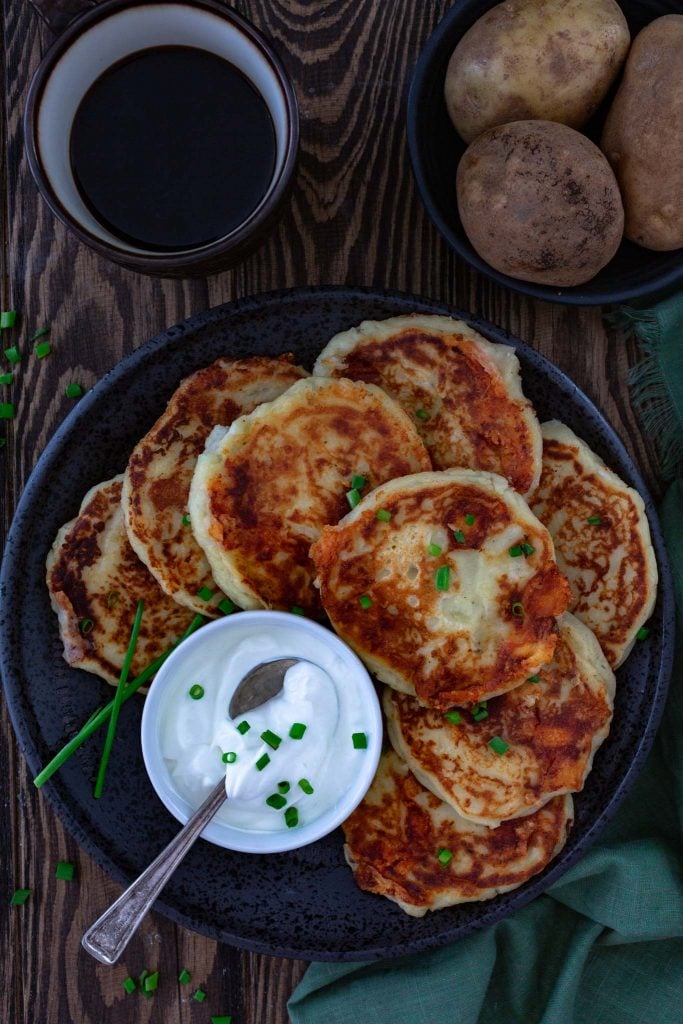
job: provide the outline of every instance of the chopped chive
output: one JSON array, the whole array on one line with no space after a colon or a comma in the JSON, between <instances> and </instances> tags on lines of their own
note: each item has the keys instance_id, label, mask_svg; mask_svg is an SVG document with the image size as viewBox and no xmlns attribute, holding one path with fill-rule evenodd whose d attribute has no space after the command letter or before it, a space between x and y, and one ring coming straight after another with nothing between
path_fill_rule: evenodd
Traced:
<instances>
[{"instance_id":1,"label":"chopped chive","mask_svg":"<svg viewBox=\"0 0 683 1024\"><path fill-rule=\"evenodd\" d=\"M194 1000L199 1003L203 1003L206 997L206 992L201 989L197 989L193 995Z\"/></svg>"},{"instance_id":2,"label":"chopped chive","mask_svg":"<svg viewBox=\"0 0 683 1024\"><path fill-rule=\"evenodd\" d=\"M16 322L17 314L15 310L9 310L0 312L0 329L5 329L13 327Z\"/></svg>"},{"instance_id":3,"label":"chopped chive","mask_svg":"<svg viewBox=\"0 0 683 1024\"><path fill-rule=\"evenodd\" d=\"M120 592L117 590L113 590L107 593L106 598L107 608L110 609L114 607L118 603L120 599Z\"/></svg>"},{"instance_id":4,"label":"chopped chive","mask_svg":"<svg viewBox=\"0 0 683 1024\"><path fill-rule=\"evenodd\" d=\"M71 398L78 398L82 397L83 393L83 389L80 384L74 382L70 382L65 389L65 393L66 397Z\"/></svg>"},{"instance_id":5,"label":"chopped chive","mask_svg":"<svg viewBox=\"0 0 683 1024\"><path fill-rule=\"evenodd\" d=\"M191 519L189 515L185 514L183 514L181 521L183 526L189 526L191 523Z\"/></svg>"},{"instance_id":6,"label":"chopped chive","mask_svg":"<svg viewBox=\"0 0 683 1024\"><path fill-rule=\"evenodd\" d=\"M234 763L237 759L237 755L235 751L224 752L221 759L223 763L230 764Z\"/></svg>"},{"instance_id":7,"label":"chopped chive","mask_svg":"<svg viewBox=\"0 0 683 1024\"><path fill-rule=\"evenodd\" d=\"M278 784L278 789L280 793L288 793L290 789L290 782L282 780Z\"/></svg>"},{"instance_id":8,"label":"chopped chive","mask_svg":"<svg viewBox=\"0 0 683 1024\"><path fill-rule=\"evenodd\" d=\"M509 548L509 555L514 558L514 557L518 557L522 556L523 552L521 545L516 545Z\"/></svg>"},{"instance_id":9,"label":"chopped chive","mask_svg":"<svg viewBox=\"0 0 683 1024\"><path fill-rule=\"evenodd\" d=\"M155 971L147 976L144 981L144 992L155 992L158 986L159 972Z\"/></svg>"},{"instance_id":10,"label":"chopped chive","mask_svg":"<svg viewBox=\"0 0 683 1024\"><path fill-rule=\"evenodd\" d=\"M144 989L144 981L150 972L145 968L138 977L138 984Z\"/></svg>"},{"instance_id":11,"label":"chopped chive","mask_svg":"<svg viewBox=\"0 0 683 1024\"><path fill-rule=\"evenodd\" d=\"M36 345L34 350L36 357L40 359L44 358L50 354L52 350L52 345L48 342L44 342Z\"/></svg>"},{"instance_id":12,"label":"chopped chive","mask_svg":"<svg viewBox=\"0 0 683 1024\"><path fill-rule=\"evenodd\" d=\"M449 587L450 569L448 565L443 565L436 571L435 578L436 591L447 591Z\"/></svg>"},{"instance_id":13,"label":"chopped chive","mask_svg":"<svg viewBox=\"0 0 683 1024\"><path fill-rule=\"evenodd\" d=\"M392 519L392 513L385 509L379 509L376 513L376 519L383 522L388 522Z\"/></svg>"},{"instance_id":14,"label":"chopped chive","mask_svg":"<svg viewBox=\"0 0 683 1024\"><path fill-rule=\"evenodd\" d=\"M32 334L29 340L34 341L41 337L45 336L46 334L50 333L50 327L42 327L36 331Z\"/></svg>"},{"instance_id":15,"label":"chopped chive","mask_svg":"<svg viewBox=\"0 0 683 1024\"><path fill-rule=\"evenodd\" d=\"M298 811L296 807L290 806L285 810L284 815L285 821L288 828L292 828L298 826Z\"/></svg>"},{"instance_id":16,"label":"chopped chive","mask_svg":"<svg viewBox=\"0 0 683 1024\"><path fill-rule=\"evenodd\" d=\"M355 749L366 749L368 744L367 741L367 735L363 732L352 733L352 744Z\"/></svg>"},{"instance_id":17,"label":"chopped chive","mask_svg":"<svg viewBox=\"0 0 683 1024\"><path fill-rule=\"evenodd\" d=\"M272 749L277 750L282 742L282 738L270 730L267 729L260 734L260 738L272 748Z\"/></svg>"},{"instance_id":18,"label":"chopped chive","mask_svg":"<svg viewBox=\"0 0 683 1024\"><path fill-rule=\"evenodd\" d=\"M523 552L526 557L531 555L535 552L535 548L527 542L523 542L521 546Z\"/></svg>"},{"instance_id":19,"label":"chopped chive","mask_svg":"<svg viewBox=\"0 0 683 1024\"><path fill-rule=\"evenodd\" d=\"M21 354L16 346L11 346L4 350L4 354L9 362L15 364L20 362L21 358Z\"/></svg>"},{"instance_id":20,"label":"chopped chive","mask_svg":"<svg viewBox=\"0 0 683 1024\"><path fill-rule=\"evenodd\" d=\"M232 1015L214 1015L210 1017L211 1021L211 1024L232 1024Z\"/></svg>"},{"instance_id":21,"label":"chopped chive","mask_svg":"<svg viewBox=\"0 0 683 1024\"><path fill-rule=\"evenodd\" d=\"M25 904L31 894L32 890L28 889L16 889L13 894L10 901L10 905L20 906Z\"/></svg>"},{"instance_id":22,"label":"chopped chive","mask_svg":"<svg viewBox=\"0 0 683 1024\"><path fill-rule=\"evenodd\" d=\"M509 748L509 744L498 736L495 736L487 743L494 751L497 755L504 755Z\"/></svg>"},{"instance_id":23,"label":"chopped chive","mask_svg":"<svg viewBox=\"0 0 683 1024\"><path fill-rule=\"evenodd\" d=\"M437 858L443 866L447 866L453 858L453 854L451 850L447 848L440 848L437 854Z\"/></svg>"},{"instance_id":24,"label":"chopped chive","mask_svg":"<svg viewBox=\"0 0 683 1024\"><path fill-rule=\"evenodd\" d=\"M354 488L346 492L346 497L348 502L351 509L355 508L361 500L361 495L357 489Z\"/></svg>"},{"instance_id":25,"label":"chopped chive","mask_svg":"<svg viewBox=\"0 0 683 1024\"><path fill-rule=\"evenodd\" d=\"M465 543L465 537L464 533L460 530L454 530L454 536L455 540L459 543Z\"/></svg>"},{"instance_id":26,"label":"chopped chive","mask_svg":"<svg viewBox=\"0 0 683 1024\"><path fill-rule=\"evenodd\" d=\"M469 513L465 515L465 521L468 526L474 525L475 521L475 517L473 514Z\"/></svg>"},{"instance_id":27,"label":"chopped chive","mask_svg":"<svg viewBox=\"0 0 683 1024\"><path fill-rule=\"evenodd\" d=\"M486 708L479 708L471 712L473 720L477 722L482 721L488 717L489 713Z\"/></svg>"},{"instance_id":28,"label":"chopped chive","mask_svg":"<svg viewBox=\"0 0 683 1024\"><path fill-rule=\"evenodd\" d=\"M13 372L8 372L6 373L0 374L0 384L7 385L13 383Z\"/></svg>"},{"instance_id":29,"label":"chopped chive","mask_svg":"<svg viewBox=\"0 0 683 1024\"><path fill-rule=\"evenodd\" d=\"M372 605L372 600L369 595L365 594L359 597L359 603L363 609L369 609Z\"/></svg>"},{"instance_id":30,"label":"chopped chive","mask_svg":"<svg viewBox=\"0 0 683 1024\"><path fill-rule=\"evenodd\" d=\"M73 880L75 873L75 866L73 863L64 861L59 861L55 871L55 878L62 880L69 881Z\"/></svg>"},{"instance_id":31,"label":"chopped chive","mask_svg":"<svg viewBox=\"0 0 683 1024\"><path fill-rule=\"evenodd\" d=\"M269 806L277 810L282 809L287 804L287 800L285 796L275 793L268 797L265 802Z\"/></svg>"},{"instance_id":32,"label":"chopped chive","mask_svg":"<svg viewBox=\"0 0 683 1024\"><path fill-rule=\"evenodd\" d=\"M303 736L307 727L304 723L294 722L289 731L289 737L296 740L300 740Z\"/></svg>"},{"instance_id":33,"label":"chopped chive","mask_svg":"<svg viewBox=\"0 0 683 1024\"><path fill-rule=\"evenodd\" d=\"M419 408L421 409L417 409L415 414L418 419L425 421L429 419L429 413L425 409Z\"/></svg>"},{"instance_id":34,"label":"chopped chive","mask_svg":"<svg viewBox=\"0 0 683 1024\"><path fill-rule=\"evenodd\" d=\"M646 639L650 632L650 628L643 626L638 631L636 635L636 639L640 641Z\"/></svg>"},{"instance_id":35,"label":"chopped chive","mask_svg":"<svg viewBox=\"0 0 683 1024\"><path fill-rule=\"evenodd\" d=\"M520 618L524 618L525 612L524 605L518 601L514 601L511 607L511 611L514 616Z\"/></svg>"},{"instance_id":36,"label":"chopped chive","mask_svg":"<svg viewBox=\"0 0 683 1024\"><path fill-rule=\"evenodd\" d=\"M136 983L132 977L128 977L123 983L123 987L125 991L129 994L135 991L136 987Z\"/></svg>"},{"instance_id":37,"label":"chopped chive","mask_svg":"<svg viewBox=\"0 0 683 1024\"><path fill-rule=\"evenodd\" d=\"M203 687L199 684L193 684L188 691L188 695L194 700L198 700L204 697L205 691Z\"/></svg>"},{"instance_id":38,"label":"chopped chive","mask_svg":"<svg viewBox=\"0 0 683 1024\"><path fill-rule=\"evenodd\" d=\"M290 612L295 615L304 616L305 612L303 608L295 605L291 607Z\"/></svg>"},{"instance_id":39,"label":"chopped chive","mask_svg":"<svg viewBox=\"0 0 683 1024\"><path fill-rule=\"evenodd\" d=\"M540 682L540 676L539 674L535 674L528 677L527 682L534 683L534 684Z\"/></svg>"},{"instance_id":40,"label":"chopped chive","mask_svg":"<svg viewBox=\"0 0 683 1024\"><path fill-rule=\"evenodd\" d=\"M453 724L460 724L462 721L462 717L459 711L454 709L449 711L444 714L444 718Z\"/></svg>"},{"instance_id":41,"label":"chopped chive","mask_svg":"<svg viewBox=\"0 0 683 1024\"><path fill-rule=\"evenodd\" d=\"M255 762L255 766L258 771L262 771L270 762L271 759L267 753L265 753Z\"/></svg>"},{"instance_id":42,"label":"chopped chive","mask_svg":"<svg viewBox=\"0 0 683 1024\"><path fill-rule=\"evenodd\" d=\"M203 585L197 592L197 596L204 601L209 601L213 597L213 593L211 589Z\"/></svg>"},{"instance_id":43,"label":"chopped chive","mask_svg":"<svg viewBox=\"0 0 683 1024\"><path fill-rule=\"evenodd\" d=\"M356 490L361 491L367 482L367 478L362 475L354 475L351 481L351 488Z\"/></svg>"},{"instance_id":44,"label":"chopped chive","mask_svg":"<svg viewBox=\"0 0 683 1024\"><path fill-rule=\"evenodd\" d=\"M430 543L427 548L428 554L433 557L438 557L442 552L442 548L438 545L434 543Z\"/></svg>"},{"instance_id":45,"label":"chopped chive","mask_svg":"<svg viewBox=\"0 0 683 1024\"><path fill-rule=\"evenodd\" d=\"M590 525L601 525L602 521L602 517L599 515L592 515L585 521Z\"/></svg>"},{"instance_id":46,"label":"chopped chive","mask_svg":"<svg viewBox=\"0 0 683 1024\"><path fill-rule=\"evenodd\" d=\"M188 984L191 980L191 973L187 969L183 969L180 973L178 977L178 981L182 984Z\"/></svg>"},{"instance_id":47,"label":"chopped chive","mask_svg":"<svg viewBox=\"0 0 683 1024\"><path fill-rule=\"evenodd\" d=\"M236 727L238 732L243 735L250 730L251 727L247 720L240 722Z\"/></svg>"},{"instance_id":48,"label":"chopped chive","mask_svg":"<svg viewBox=\"0 0 683 1024\"><path fill-rule=\"evenodd\" d=\"M0 419L12 419L15 414L15 408L13 403L0 403Z\"/></svg>"},{"instance_id":49,"label":"chopped chive","mask_svg":"<svg viewBox=\"0 0 683 1024\"><path fill-rule=\"evenodd\" d=\"M233 613L235 609L235 604L227 597L222 599L219 603L217 607L224 615L228 615Z\"/></svg>"},{"instance_id":50,"label":"chopped chive","mask_svg":"<svg viewBox=\"0 0 683 1024\"><path fill-rule=\"evenodd\" d=\"M298 781L299 786L305 794L310 795L314 793L314 789L310 783L306 778L303 778Z\"/></svg>"},{"instance_id":51,"label":"chopped chive","mask_svg":"<svg viewBox=\"0 0 683 1024\"><path fill-rule=\"evenodd\" d=\"M94 629L94 624L92 620L88 618L85 618L80 621L79 626L80 632L84 635L89 634Z\"/></svg>"}]
</instances>

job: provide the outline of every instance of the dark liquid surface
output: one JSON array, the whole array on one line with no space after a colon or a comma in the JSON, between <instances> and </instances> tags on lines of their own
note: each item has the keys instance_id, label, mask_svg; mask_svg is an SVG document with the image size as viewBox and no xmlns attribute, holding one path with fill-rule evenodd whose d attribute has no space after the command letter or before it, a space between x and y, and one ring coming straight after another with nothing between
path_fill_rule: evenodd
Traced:
<instances>
[{"instance_id":1,"label":"dark liquid surface","mask_svg":"<svg viewBox=\"0 0 683 1024\"><path fill-rule=\"evenodd\" d=\"M104 72L85 95L75 115L70 142L71 167L81 195L97 220L119 237L149 250L168 251L199 247L227 234L247 218L265 195L274 172L276 149L274 126L266 103L246 78L230 63L204 50L187 47L164 47L140 51Z\"/></svg>"}]
</instances>

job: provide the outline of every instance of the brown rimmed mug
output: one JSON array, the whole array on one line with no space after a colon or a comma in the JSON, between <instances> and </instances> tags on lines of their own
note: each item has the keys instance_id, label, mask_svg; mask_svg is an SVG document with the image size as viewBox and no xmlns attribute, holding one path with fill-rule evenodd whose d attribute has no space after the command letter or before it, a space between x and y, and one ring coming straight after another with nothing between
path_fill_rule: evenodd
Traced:
<instances>
[{"instance_id":1,"label":"brown rimmed mug","mask_svg":"<svg viewBox=\"0 0 683 1024\"><path fill-rule=\"evenodd\" d=\"M204 276L235 264L260 243L279 216L291 184L297 156L299 136L298 108L293 85L267 40L243 17L215 0L107 0L94 6L92 0L31 0L41 16L58 36L38 67L30 86L24 120L25 141L29 165L40 192L54 214L86 244L103 256L135 271L162 276ZM247 219L228 234L202 247L162 253L146 250L120 238L101 224L87 207L74 180L69 154L71 127L82 97L105 70L138 51L159 46L192 46L209 51L233 64L246 76L264 100L272 117L276 140L275 170L266 193Z\"/></svg>"}]
</instances>

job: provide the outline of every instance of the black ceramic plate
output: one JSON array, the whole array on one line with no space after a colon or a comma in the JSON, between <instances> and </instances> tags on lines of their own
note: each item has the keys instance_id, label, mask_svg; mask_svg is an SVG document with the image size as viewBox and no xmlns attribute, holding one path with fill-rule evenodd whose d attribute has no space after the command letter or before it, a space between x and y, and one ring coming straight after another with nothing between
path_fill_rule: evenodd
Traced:
<instances>
[{"instance_id":1,"label":"black ceramic plate","mask_svg":"<svg viewBox=\"0 0 683 1024\"><path fill-rule=\"evenodd\" d=\"M518 280L497 271L479 257L466 236L458 214L455 185L457 165L466 147L453 127L447 113L443 92L447 64L455 47L466 31L499 0L459 0L446 14L424 47L414 73L407 107L407 133L412 164L418 190L432 221L451 247L477 270L509 288L536 297L567 304L594 305L620 302L671 290L683 281L683 249L667 252L649 251L625 239L614 257L592 280L576 287L560 288ZM652 20L663 15L681 12L681 0L618 0L633 36ZM583 131L597 144L612 92Z\"/></svg>"},{"instance_id":2,"label":"black ceramic plate","mask_svg":"<svg viewBox=\"0 0 683 1024\"><path fill-rule=\"evenodd\" d=\"M548 870L519 890L481 904L468 904L414 919L380 897L359 892L343 859L341 831L297 852L263 857L231 853L200 840L165 890L159 909L177 922L221 940L260 952L312 959L346 960L398 954L438 946L497 920L541 892L584 852L616 807L638 771L651 744L663 704L672 648L672 597L665 555L655 513L640 477L614 432L596 409L567 378L535 352L490 324L466 317L487 338L515 346L522 365L524 388L542 419L557 415L582 436L645 498L662 579L650 637L637 648L620 672L613 731L599 752L584 792L576 800L577 821L564 851ZM307 289L256 297L202 313L152 339L107 374L68 417L43 454L22 497L9 538L0 586L3 675L11 714L21 749L35 774L112 691L103 681L66 665L44 582L44 560L58 528L75 514L88 487L123 470L128 452L156 419L181 377L222 355L274 355L290 349L306 367L334 333L364 320L415 311L466 316L437 303L395 293L340 289ZM103 736L89 740L43 789L58 815L83 847L119 882L129 881L143 869L177 830L177 823L164 809L147 779L140 750L141 699L124 704L104 798L95 802L91 794Z\"/></svg>"}]
</instances>

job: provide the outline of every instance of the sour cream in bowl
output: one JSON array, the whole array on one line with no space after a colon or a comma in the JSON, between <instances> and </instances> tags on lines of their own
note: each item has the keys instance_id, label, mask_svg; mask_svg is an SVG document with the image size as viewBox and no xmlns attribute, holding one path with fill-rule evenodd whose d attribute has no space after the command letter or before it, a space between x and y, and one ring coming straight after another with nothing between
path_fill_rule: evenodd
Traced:
<instances>
[{"instance_id":1,"label":"sour cream in bowl","mask_svg":"<svg viewBox=\"0 0 683 1024\"><path fill-rule=\"evenodd\" d=\"M374 777L382 747L382 723L378 699L371 679L358 657L331 631L305 617L281 612L255 611L238 613L203 626L171 654L157 675L145 702L142 719L142 750L150 780L166 808L183 824L223 777L228 799L202 833L202 837L220 846L241 852L270 853L291 850L313 842L337 828L360 802ZM232 720L227 709L240 680L257 664L286 658L299 659L285 674L282 691L267 702Z\"/></svg>"}]
</instances>

